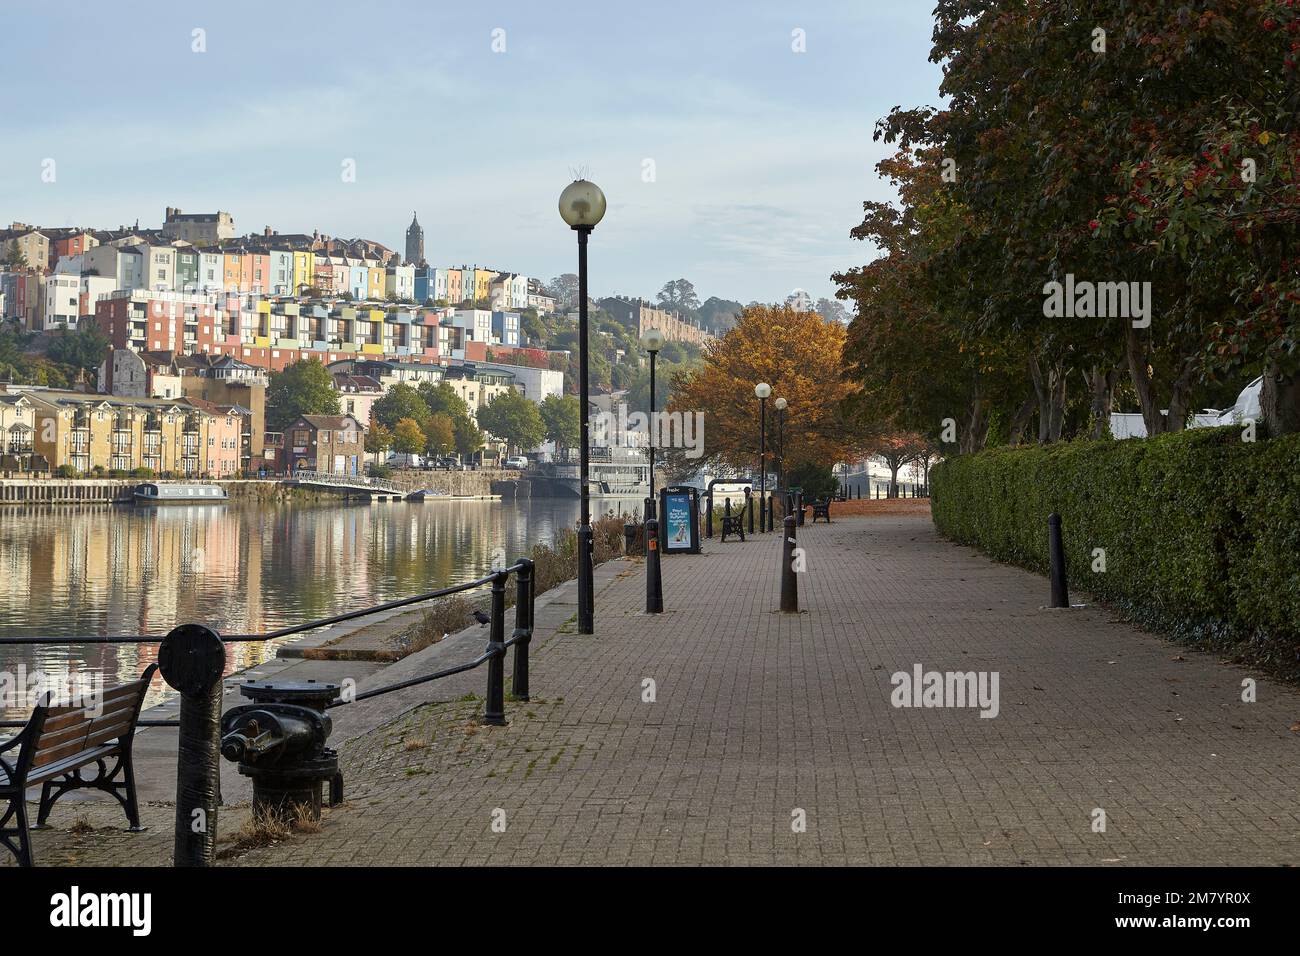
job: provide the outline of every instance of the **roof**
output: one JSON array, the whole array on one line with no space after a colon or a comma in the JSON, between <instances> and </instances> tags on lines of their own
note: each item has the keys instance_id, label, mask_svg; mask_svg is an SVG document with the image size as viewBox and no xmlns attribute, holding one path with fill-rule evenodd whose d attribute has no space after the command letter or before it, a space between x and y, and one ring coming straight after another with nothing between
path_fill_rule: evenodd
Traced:
<instances>
[{"instance_id":1,"label":"roof","mask_svg":"<svg viewBox=\"0 0 1300 956\"><path fill-rule=\"evenodd\" d=\"M364 430L360 422L351 415L340 415L336 416L326 415L303 415L299 418L318 429L328 429L333 430L346 429L350 424Z\"/></svg>"}]
</instances>

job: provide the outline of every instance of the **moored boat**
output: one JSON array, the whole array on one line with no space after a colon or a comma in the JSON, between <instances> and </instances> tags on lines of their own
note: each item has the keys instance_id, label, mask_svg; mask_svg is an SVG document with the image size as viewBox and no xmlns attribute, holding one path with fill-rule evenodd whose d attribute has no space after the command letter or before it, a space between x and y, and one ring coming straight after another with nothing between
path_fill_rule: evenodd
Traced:
<instances>
[{"instance_id":1,"label":"moored boat","mask_svg":"<svg viewBox=\"0 0 1300 956\"><path fill-rule=\"evenodd\" d=\"M208 504L225 502L228 496L224 488L214 484L184 483L162 483L148 482L136 486L133 493L133 498L136 504L152 505L175 504Z\"/></svg>"}]
</instances>

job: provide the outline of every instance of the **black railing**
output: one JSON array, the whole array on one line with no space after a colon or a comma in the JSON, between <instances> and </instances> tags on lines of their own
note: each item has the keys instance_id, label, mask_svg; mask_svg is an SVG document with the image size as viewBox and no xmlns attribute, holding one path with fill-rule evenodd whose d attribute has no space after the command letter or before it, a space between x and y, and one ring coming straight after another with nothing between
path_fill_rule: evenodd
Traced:
<instances>
[{"instance_id":1,"label":"black railing","mask_svg":"<svg viewBox=\"0 0 1300 956\"><path fill-rule=\"evenodd\" d=\"M516 699L526 701L529 697L529 649L533 631L535 587L533 561L523 558L513 565L471 581L258 634L219 635L221 642L252 642L276 640L324 627L485 587L491 589L489 642L483 653L469 662L332 701L331 708L355 703L471 670L485 663L489 664L484 721L491 724L505 724L504 658L509 647L515 650L511 692ZM28 636L0 638L0 646L85 644L89 645L162 644L172 635L88 636ZM515 621L511 637L505 638L506 587L512 573L516 579ZM137 727L179 727L182 721L140 719ZM22 728L28 721L0 720L0 728Z\"/></svg>"}]
</instances>

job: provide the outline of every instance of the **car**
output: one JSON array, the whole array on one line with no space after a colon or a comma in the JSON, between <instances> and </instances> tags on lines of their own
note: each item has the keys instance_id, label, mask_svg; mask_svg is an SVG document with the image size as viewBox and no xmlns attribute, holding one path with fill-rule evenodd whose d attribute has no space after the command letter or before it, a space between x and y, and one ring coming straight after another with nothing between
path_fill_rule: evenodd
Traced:
<instances>
[{"instance_id":1,"label":"car","mask_svg":"<svg viewBox=\"0 0 1300 956\"><path fill-rule=\"evenodd\" d=\"M504 467L510 469L527 469L529 466L529 460L523 456L514 456L506 459Z\"/></svg>"}]
</instances>

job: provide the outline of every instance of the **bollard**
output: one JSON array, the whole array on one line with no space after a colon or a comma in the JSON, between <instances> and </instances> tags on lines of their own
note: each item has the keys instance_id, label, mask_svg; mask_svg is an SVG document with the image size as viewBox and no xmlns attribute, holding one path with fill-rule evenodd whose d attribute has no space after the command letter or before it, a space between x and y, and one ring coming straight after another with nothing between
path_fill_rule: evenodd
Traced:
<instances>
[{"instance_id":1,"label":"bollard","mask_svg":"<svg viewBox=\"0 0 1300 956\"><path fill-rule=\"evenodd\" d=\"M712 491L707 494L708 500L708 507L705 522L705 538L713 538L713 521L714 499Z\"/></svg>"},{"instance_id":2,"label":"bollard","mask_svg":"<svg viewBox=\"0 0 1300 956\"><path fill-rule=\"evenodd\" d=\"M521 559L517 580L515 629L513 634L515 652L512 679L512 694L518 701L529 701L529 648L533 627L533 574L534 562L530 559Z\"/></svg>"},{"instance_id":3,"label":"bollard","mask_svg":"<svg viewBox=\"0 0 1300 956\"><path fill-rule=\"evenodd\" d=\"M1049 515L1049 548L1051 591L1051 608L1069 608L1069 603L1060 515L1054 512Z\"/></svg>"},{"instance_id":4,"label":"bollard","mask_svg":"<svg viewBox=\"0 0 1300 956\"><path fill-rule=\"evenodd\" d=\"M796 491L796 519L798 527L805 525L805 508L802 488Z\"/></svg>"},{"instance_id":5,"label":"bollard","mask_svg":"<svg viewBox=\"0 0 1300 956\"><path fill-rule=\"evenodd\" d=\"M159 668L167 684L181 694L177 766L173 865L177 867L206 867L212 865L215 850L220 784L219 770L222 679L225 663L224 645L216 632L202 625L186 624L174 628L161 643L158 654Z\"/></svg>"},{"instance_id":6,"label":"bollard","mask_svg":"<svg viewBox=\"0 0 1300 956\"><path fill-rule=\"evenodd\" d=\"M748 533L752 535L755 531L754 518L754 513L751 488L746 487L744 494L745 501L744 508L747 514L748 529Z\"/></svg>"},{"instance_id":7,"label":"bollard","mask_svg":"<svg viewBox=\"0 0 1300 956\"><path fill-rule=\"evenodd\" d=\"M797 577L794 568L794 553L796 545L797 522L794 516L787 516L783 521L783 536L780 609L782 613L798 613Z\"/></svg>"},{"instance_id":8,"label":"bollard","mask_svg":"<svg viewBox=\"0 0 1300 956\"><path fill-rule=\"evenodd\" d=\"M578 556L578 597L577 622L579 634L594 634L594 532L588 524L578 528L577 536Z\"/></svg>"},{"instance_id":9,"label":"bollard","mask_svg":"<svg viewBox=\"0 0 1300 956\"><path fill-rule=\"evenodd\" d=\"M624 553L626 557L635 554L635 544L637 533L637 528L634 523L628 522L624 524L624 535L625 539L624 546Z\"/></svg>"},{"instance_id":10,"label":"bollard","mask_svg":"<svg viewBox=\"0 0 1300 956\"><path fill-rule=\"evenodd\" d=\"M483 722L490 725L501 726L505 724L504 703L504 658L506 650L504 642L505 585L508 573L501 571L493 575L491 590L491 618L489 643L487 651L490 655L488 662L487 690Z\"/></svg>"},{"instance_id":11,"label":"bollard","mask_svg":"<svg viewBox=\"0 0 1300 956\"><path fill-rule=\"evenodd\" d=\"M646 522L646 613L662 613L663 607L658 529L658 520L652 519Z\"/></svg>"},{"instance_id":12,"label":"bollard","mask_svg":"<svg viewBox=\"0 0 1300 956\"><path fill-rule=\"evenodd\" d=\"M774 513L774 508L775 494L770 492L766 499L767 527L770 530L775 530Z\"/></svg>"}]
</instances>

